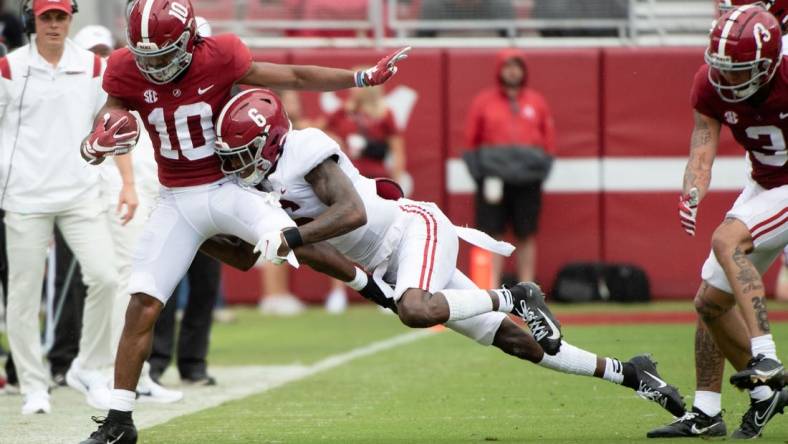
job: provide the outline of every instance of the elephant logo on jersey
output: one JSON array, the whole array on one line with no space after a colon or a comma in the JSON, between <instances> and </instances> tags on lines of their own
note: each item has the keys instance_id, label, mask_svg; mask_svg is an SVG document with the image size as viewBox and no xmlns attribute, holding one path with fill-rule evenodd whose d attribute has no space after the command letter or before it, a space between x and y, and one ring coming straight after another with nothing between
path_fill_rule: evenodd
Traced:
<instances>
[{"instance_id":1,"label":"elephant logo on jersey","mask_svg":"<svg viewBox=\"0 0 788 444\"><path fill-rule=\"evenodd\" d=\"M725 121L729 124L734 125L738 123L738 116L736 112L732 111L726 111L724 115Z\"/></svg>"},{"instance_id":2,"label":"elephant logo on jersey","mask_svg":"<svg viewBox=\"0 0 788 444\"><path fill-rule=\"evenodd\" d=\"M158 100L158 94L153 90L149 89L144 92L144 98L145 102L149 104L153 104L157 102Z\"/></svg>"}]
</instances>

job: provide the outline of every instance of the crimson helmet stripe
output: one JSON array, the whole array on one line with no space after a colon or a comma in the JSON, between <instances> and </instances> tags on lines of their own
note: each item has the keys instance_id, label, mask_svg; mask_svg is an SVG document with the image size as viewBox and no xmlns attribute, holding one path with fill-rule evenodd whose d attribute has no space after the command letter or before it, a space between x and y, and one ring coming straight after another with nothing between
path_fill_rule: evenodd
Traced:
<instances>
[{"instance_id":1,"label":"crimson helmet stripe","mask_svg":"<svg viewBox=\"0 0 788 444\"><path fill-rule=\"evenodd\" d=\"M223 122L226 114L235 102L236 102L246 95L252 93L252 92L263 91L263 90L259 88L250 89L243 91L230 99L226 105L223 108L217 120L216 128L217 132L217 137L222 137L221 131Z\"/></svg>"},{"instance_id":2,"label":"crimson helmet stripe","mask_svg":"<svg viewBox=\"0 0 788 444\"><path fill-rule=\"evenodd\" d=\"M151 12L154 4L157 0L140 0L145 2L142 12L141 25L141 38L143 39L143 43L150 43L149 36L149 27Z\"/></svg>"},{"instance_id":3,"label":"crimson helmet stripe","mask_svg":"<svg viewBox=\"0 0 788 444\"><path fill-rule=\"evenodd\" d=\"M726 21L726 22L721 34L717 52L718 56L722 57L726 56L725 49L730 32L737 19L743 12L752 7L752 5L747 5L740 7L733 11Z\"/></svg>"}]
</instances>

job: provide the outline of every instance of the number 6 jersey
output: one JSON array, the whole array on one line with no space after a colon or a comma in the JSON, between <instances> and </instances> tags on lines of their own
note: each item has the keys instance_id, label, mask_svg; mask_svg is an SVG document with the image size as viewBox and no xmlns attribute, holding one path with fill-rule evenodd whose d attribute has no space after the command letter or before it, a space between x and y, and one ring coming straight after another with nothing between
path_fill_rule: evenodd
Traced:
<instances>
[{"instance_id":1,"label":"number 6 jersey","mask_svg":"<svg viewBox=\"0 0 788 444\"><path fill-rule=\"evenodd\" d=\"M109 95L121 100L131 109L139 112L153 143L160 184L169 187L195 186L214 182L223 178L218 158L214 153L215 132L214 120L231 95L232 86L247 74L252 64L251 53L236 35L227 34L209 38L204 38L195 45L192 62L187 71L170 83L159 85L151 83L142 76L130 51L125 48L117 50L110 56L104 76L103 88Z\"/></svg>"},{"instance_id":2,"label":"number 6 jersey","mask_svg":"<svg viewBox=\"0 0 788 444\"><path fill-rule=\"evenodd\" d=\"M758 95L746 101L735 103L730 103L722 100L708 79L708 65L703 65L698 71L695 76L691 94L692 105L695 110L720 122L729 127L735 139L747 152L752 165L752 179L767 190L788 184L788 152L786 148L786 138L788 138L788 62L784 56L782 62L769 85L762 88L769 90L766 99L756 103Z\"/></svg>"}]
</instances>

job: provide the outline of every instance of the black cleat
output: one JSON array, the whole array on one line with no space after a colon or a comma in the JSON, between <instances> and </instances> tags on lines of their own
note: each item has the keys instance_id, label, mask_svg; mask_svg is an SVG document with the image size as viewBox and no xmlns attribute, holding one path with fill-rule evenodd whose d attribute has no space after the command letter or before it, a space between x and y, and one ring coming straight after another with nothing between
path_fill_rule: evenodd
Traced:
<instances>
[{"instance_id":1,"label":"black cleat","mask_svg":"<svg viewBox=\"0 0 788 444\"><path fill-rule=\"evenodd\" d=\"M656 402L675 417L682 418L686 413L685 405L681 395L676 387L668 384L662 379L657 371L655 362L651 359L649 355L638 355L628 361L635 369L638 386L636 390L636 394L644 399Z\"/></svg>"},{"instance_id":2,"label":"black cleat","mask_svg":"<svg viewBox=\"0 0 788 444\"><path fill-rule=\"evenodd\" d=\"M723 420L721 412L714 416L707 415L697 408L693 408L691 412L686 413L675 421L667 425L652 430L647 433L647 438L667 438L690 437L718 437L725 436L727 432L726 426Z\"/></svg>"},{"instance_id":3,"label":"black cleat","mask_svg":"<svg viewBox=\"0 0 788 444\"><path fill-rule=\"evenodd\" d=\"M747 368L734 374L730 378L730 383L740 389L751 389L761 385L767 385L776 390L781 390L785 384L783 377L784 369L783 365L778 361L760 354L749 361Z\"/></svg>"},{"instance_id":4,"label":"black cleat","mask_svg":"<svg viewBox=\"0 0 788 444\"><path fill-rule=\"evenodd\" d=\"M509 289L512 296L514 308L512 312L522 318L527 324L532 334L545 353L552 355L558 354L561 344L561 338L560 323L551 312L545 303L544 296L539 286L531 282L522 282Z\"/></svg>"},{"instance_id":5,"label":"black cleat","mask_svg":"<svg viewBox=\"0 0 788 444\"><path fill-rule=\"evenodd\" d=\"M132 422L126 423L122 423L111 421L106 418L91 417L91 419L99 425L98 430L92 433L89 438L79 444L136 444L137 440L137 432L136 428Z\"/></svg>"},{"instance_id":6,"label":"black cleat","mask_svg":"<svg viewBox=\"0 0 788 444\"><path fill-rule=\"evenodd\" d=\"M782 414L785 406L788 405L788 388L783 390L775 391L771 397L762 401L757 401L751 400L750 407L742 417L741 425L736 429L732 435L732 439L754 439L759 437L769 420L776 414Z\"/></svg>"}]
</instances>

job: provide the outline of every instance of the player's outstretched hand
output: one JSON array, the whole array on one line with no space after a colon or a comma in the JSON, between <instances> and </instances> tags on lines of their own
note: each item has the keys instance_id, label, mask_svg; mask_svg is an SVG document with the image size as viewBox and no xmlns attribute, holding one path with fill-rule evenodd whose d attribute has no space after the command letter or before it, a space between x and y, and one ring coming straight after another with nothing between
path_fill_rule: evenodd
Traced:
<instances>
[{"instance_id":1,"label":"player's outstretched hand","mask_svg":"<svg viewBox=\"0 0 788 444\"><path fill-rule=\"evenodd\" d=\"M696 222L699 200L699 193L697 188L691 188L687 194L680 196L678 207L680 223L685 232L691 236L695 236L696 226Z\"/></svg>"},{"instance_id":2,"label":"player's outstretched hand","mask_svg":"<svg viewBox=\"0 0 788 444\"><path fill-rule=\"evenodd\" d=\"M397 68L396 64L402 60L406 59L411 48L410 46L400 49L390 54L382 59L373 67L366 70L355 72L356 87L368 87L377 86L383 84L397 72Z\"/></svg>"},{"instance_id":3,"label":"player's outstretched hand","mask_svg":"<svg viewBox=\"0 0 788 444\"><path fill-rule=\"evenodd\" d=\"M293 267L298 268L299 265L294 253L287 245L283 236L282 231L271 231L262 235L255 247L253 253L260 253L261 259L265 262L270 262L276 265L280 265L286 262L290 263Z\"/></svg>"},{"instance_id":4,"label":"player's outstretched hand","mask_svg":"<svg viewBox=\"0 0 788 444\"><path fill-rule=\"evenodd\" d=\"M101 121L94 130L83 142L81 148L83 156L89 160L96 160L108 156L127 154L136 144L139 135L138 131L130 131L122 132L128 121L128 117L123 117L119 119L111 125L107 126L110 117L110 113L106 113Z\"/></svg>"}]
</instances>

